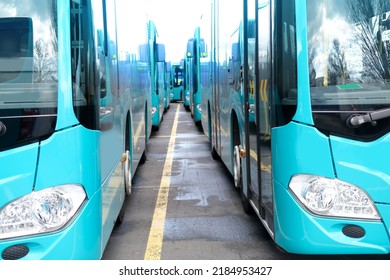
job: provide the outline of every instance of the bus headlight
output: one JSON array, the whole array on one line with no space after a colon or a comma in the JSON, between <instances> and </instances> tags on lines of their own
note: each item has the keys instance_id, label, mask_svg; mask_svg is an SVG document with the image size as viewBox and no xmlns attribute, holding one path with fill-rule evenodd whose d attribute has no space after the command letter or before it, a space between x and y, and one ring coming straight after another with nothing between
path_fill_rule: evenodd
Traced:
<instances>
[{"instance_id":1,"label":"bus headlight","mask_svg":"<svg viewBox=\"0 0 390 280\"><path fill-rule=\"evenodd\" d=\"M0 239L10 238L29 235L52 232L58 230L67 224L74 216L83 203L86 198L86 194L83 187L79 185L63 185L31 193L13 201L0 209Z\"/></svg>"},{"instance_id":2,"label":"bus headlight","mask_svg":"<svg viewBox=\"0 0 390 280\"><path fill-rule=\"evenodd\" d=\"M201 104L197 104L196 107L197 109L201 114L202 110L202 105Z\"/></svg>"},{"instance_id":3,"label":"bus headlight","mask_svg":"<svg viewBox=\"0 0 390 280\"><path fill-rule=\"evenodd\" d=\"M296 175L291 179L289 186L295 195L304 206L310 211L315 214L324 216L339 217L380 220L381 218L372 200L363 190L356 186L337 179L330 179L323 177L311 175Z\"/></svg>"},{"instance_id":4,"label":"bus headlight","mask_svg":"<svg viewBox=\"0 0 390 280\"><path fill-rule=\"evenodd\" d=\"M157 107L153 106L151 109L151 115L153 116L157 111Z\"/></svg>"}]
</instances>

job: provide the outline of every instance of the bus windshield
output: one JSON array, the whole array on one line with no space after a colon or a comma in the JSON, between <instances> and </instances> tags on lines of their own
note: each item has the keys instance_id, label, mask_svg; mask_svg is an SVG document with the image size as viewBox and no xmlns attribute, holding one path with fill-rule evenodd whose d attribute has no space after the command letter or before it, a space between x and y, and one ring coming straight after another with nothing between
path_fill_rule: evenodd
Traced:
<instances>
[{"instance_id":1,"label":"bus windshield","mask_svg":"<svg viewBox=\"0 0 390 280\"><path fill-rule=\"evenodd\" d=\"M310 90L314 122L317 127L326 133L366 141L375 140L390 131L390 118L384 118L375 122L367 123L360 125L351 125L351 118L385 108L390 107L390 0L307 0L307 11Z\"/></svg>"},{"instance_id":2,"label":"bus windshield","mask_svg":"<svg viewBox=\"0 0 390 280\"><path fill-rule=\"evenodd\" d=\"M0 5L0 151L14 147L31 143L44 139L53 133L56 119L58 86L57 77L57 46L56 1L25 0L21 1L12 0Z\"/></svg>"},{"instance_id":3,"label":"bus windshield","mask_svg":"<svg viewBox=\"0 0 390 280\"><path fill-rule=\"evenodd\" d=\"M177 87L182 86L182 83L184 79L183 70L180 66L175 66L174 69L174 84L173 82L174 87Z\"/></svg>"}]
</instances>

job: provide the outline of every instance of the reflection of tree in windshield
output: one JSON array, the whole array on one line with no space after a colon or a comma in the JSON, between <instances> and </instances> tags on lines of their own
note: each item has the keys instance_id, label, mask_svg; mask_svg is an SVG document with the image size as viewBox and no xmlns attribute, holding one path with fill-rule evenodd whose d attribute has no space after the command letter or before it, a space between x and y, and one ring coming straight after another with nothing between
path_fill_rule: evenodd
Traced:
<instances>
[{"instance_id":1,"label":"reflection of tree in windshield","mask_svg":"<svg viewBox=\"0 0 390 280\"><path fill-rule=\"evenodd\" d=\"M344 50L342 48L338 39L334 39L333 42L331 51L328 60L328 75L329 83L330 85L345 84L347 79L349 79L349 73L348 73Z\"/></svg>"},{"instance_id":2,"label":"reflection of tree in windshield","mask_svg":"<svg viewBox=\"0 0 390 280\"><path fill-rule=\"evenodd\" d=\"M389 71L389 65L388 61L390 49L389 42L388 40L383 40L383 32L386 31L389 23L388 19L383 21L383 15L386 15L386 9L384 1L360 0L347 0L347 8L350 19L355 25L355 36L361 47L363 64L364 70L362 74L362 82L382 82L382 83L390 78Z\"/></svg>"},{"instance_id":3,"label":"reflection of tree in windshield","mask_svg":"<svg viewBox=\"0 0 390 280\"><path fill-rule=\"evenodd\" d=\"M326 0L308 1L307 2L308 26L310 78L311 86L323 86L353 83L361 83L382 85L390 81L390 63L390 1L372 0L346 0L342 1Z\"/></svg>"},{"instance_id":4,"label":"reflection of tree in windshield","mask_svg":"<svg viewBox=\"0 0 390 280\"><path fill-rule=\"evenodd\" d=\"M35 42L34 51L34 61L35 59L34 68L34 81L36 82L53 81L57 81L57 74L56 61L50 53L47 46L44 41L41 39Z\"/></svg>"},{"instance_id":5,"label":"reflection of tree in windshield","mask_svg":"<svg viewBox=\"0 0 390 280\"><path fill-rule=\"evenodd\" d=\"M44 82L57 82L57 61L58 45L57 22L57 1L53 0L43 2L39 0L17 0L10 0L5 3L0 3L0 18L8 18L14 27L9 31L13 34L20 34L20 38L25 40L21 42L25 45L19 49L25 50L22 52L12 45L13 50L9 50L16 54L2 56L9 57L13 56L22 58L33 57L33 63L31 59L30 68L28 68L25 63L22 69L22 75L33 74L33 81L37 83ZM22 18L30 19L29 27L19 27L15 24ZM2 40L2 50L6 51L8 47L3 44L11 41L9 40ZM3 28L1 39L4 38L7 30ZM14 77L14 81L25 82L25 79L16 80ZM14 29L19 29L18 33L15 33ZM22 33L21 29L27 29ZM32 66L34 71L31 71ZM10 79L4 80L9 81Z\"/></svg>"}]
</instances>

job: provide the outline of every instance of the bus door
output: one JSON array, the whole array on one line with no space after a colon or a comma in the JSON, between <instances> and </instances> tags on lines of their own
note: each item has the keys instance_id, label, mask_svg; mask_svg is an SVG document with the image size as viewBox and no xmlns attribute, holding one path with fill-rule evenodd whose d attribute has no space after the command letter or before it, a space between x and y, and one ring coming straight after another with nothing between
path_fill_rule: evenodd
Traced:
<instances>
[{"instance_id":1,"label":"bus door","mask_svg":"<svg viewBox=\"0 0 390 280\"><path fill-rule=\"evenodd\" d=\"M265 224L268 230L273 231L273 196L271 170L271 136L270 113L270 106L269 97L271 81L271 8L269 0L248 0L246 3L246 27L245 38L247 47L246 56L246 69L247 75L246 90L248 105L246 135L249 135L247 142L249 146L247 149L249 169L250 176L248 181L250 190L252 194L250 199L256 207L259 216Z\"/></svg>"}]
</instances>

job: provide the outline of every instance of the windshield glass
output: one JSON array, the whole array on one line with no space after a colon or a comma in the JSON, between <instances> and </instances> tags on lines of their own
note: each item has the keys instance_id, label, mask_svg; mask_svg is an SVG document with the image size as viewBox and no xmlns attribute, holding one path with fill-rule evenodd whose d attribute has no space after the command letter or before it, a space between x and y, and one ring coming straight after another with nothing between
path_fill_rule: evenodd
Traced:
<instances>
[{"instance_id":1,"label":"windshield glass","mask_svg":"<svg viewBox=\"0 0 390 280\"><path fill-rule=\"evenodd\" d=\"M174 69L174 84L173 82L174 87L178 87L182 85L182 82L184 78L183 75L184 77L183 72L183 70L181 66L175 66Z\"/></svg>"},{"instance_id":2,"label":"windshield glass","mask_svg":"<svg viewBox=\"0 0 390 280\"><path fill-rule=\"evenodd\" d=\"M0 0L0 151L13 147L35 142L44 139L54 132L57 108L57 46L56 1L26 0Z\"/></svg>"},{"instance_id":3,"label":"windshield glass","mask_svg":"<svg viewBox=\"0 0 390 280\"><path fill-rule=\"evenodd\" d=\"M347 122L353 115L362 114L390 106L390 70L389 66L390 50L390 0L308 0L307 3L310 86L313 114L315 125L326 133L339 135L360 140L373 140L389 132L390 124L389 118L373 123L364 124L358 127L353 127Z\"/></svg>"}]
</instances>

